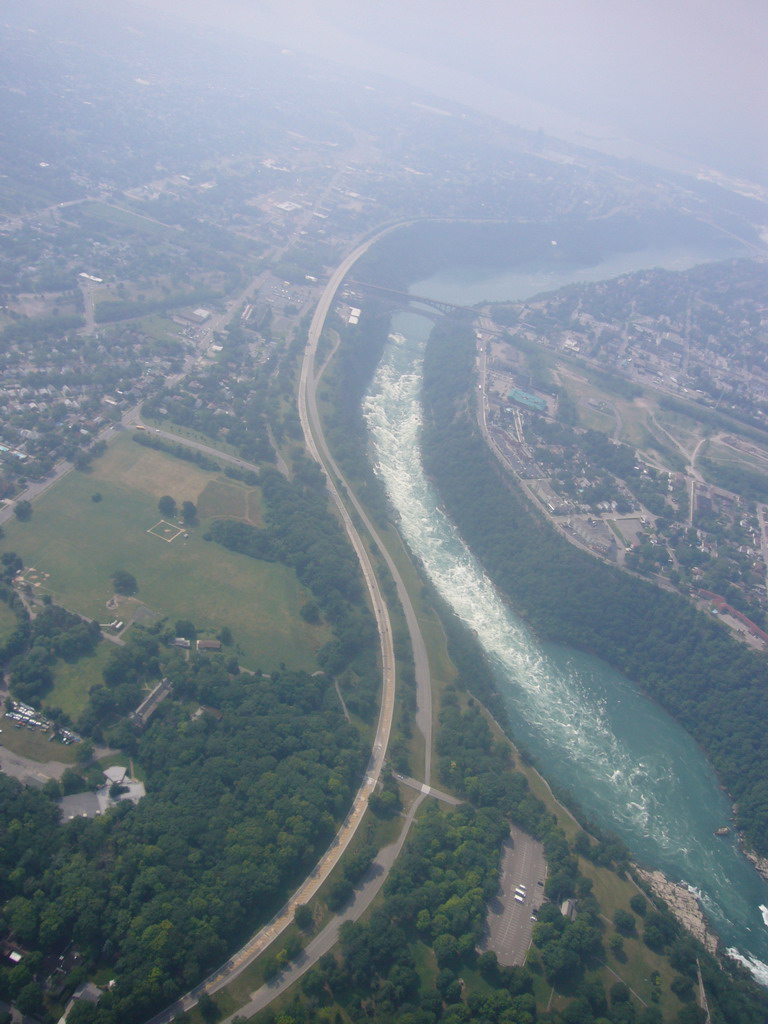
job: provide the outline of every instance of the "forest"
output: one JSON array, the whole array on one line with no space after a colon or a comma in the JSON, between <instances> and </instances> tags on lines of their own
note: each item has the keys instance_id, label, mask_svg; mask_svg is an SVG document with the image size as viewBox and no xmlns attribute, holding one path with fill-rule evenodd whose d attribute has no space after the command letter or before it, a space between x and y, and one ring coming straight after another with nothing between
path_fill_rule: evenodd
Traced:
<instances>
[{"instance_id":1,"label":"forest","mask_svg":"<svg viewBox=\"0 0 768 1024\"><path fill-rule=\"evenodd\" d=\"M24 789L14 780L0 774L0 897L3 927L26 952L20 964L0 969L0 999L12 998L23 1011L42 1016L46 957L57 958L74 942L82 960L61 982L62 1003L80 981L100 970L115 981L88 1018L101 1024L127 1024L147 1018L225 959L232 947L278 909L292 885L306 873L332 837L358 783L368 755L358 731L346 721L330 678L285 670L271 676L229 675L217 660L199 659L174 672L174 699L165 703L135 744L148 794L139 804L121 803L105 816L60 824L52 793Z\"/></svg>"}]
</instances>

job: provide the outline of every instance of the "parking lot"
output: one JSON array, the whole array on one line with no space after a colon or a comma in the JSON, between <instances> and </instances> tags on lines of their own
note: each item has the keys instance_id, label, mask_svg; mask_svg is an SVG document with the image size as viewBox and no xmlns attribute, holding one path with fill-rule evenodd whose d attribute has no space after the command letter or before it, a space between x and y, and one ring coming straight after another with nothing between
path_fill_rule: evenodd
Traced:
<instances>
[{"instance_id":1,"label":"parking lot","mask_svg":"<svg viewBox=\"0 0 768 1024\"><path fill-rule=\"evenodd\" d=\"M494 951L500 964L508 966L520 965L524 963L531 940L536 913L544 900L544 883L546 879L546 865L542 844L512 825L509 838L504 845L502 854L499 895L489 903L486 933L483 948Z\"/></svg>"}]
</instances>

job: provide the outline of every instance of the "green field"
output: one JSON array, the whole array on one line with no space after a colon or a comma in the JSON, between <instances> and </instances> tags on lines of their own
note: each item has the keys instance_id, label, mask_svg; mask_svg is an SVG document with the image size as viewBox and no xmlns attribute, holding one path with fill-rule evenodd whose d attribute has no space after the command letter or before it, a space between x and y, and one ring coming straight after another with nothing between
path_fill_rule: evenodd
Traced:
<instances>
[{"instance_id":1,"label":"green field","mask_svg":"<svg viewBox=\"0 0 768 1024\"><path fill-rule=\"evenodd\" d=\"M315 652L331 636L325 627L306 624L298 611L310 596L287 567L239 556L203 539L206 505L214 514L258 516L258 492L217 474L204 472L193 465L134 443L128 435L121 435L88 474L73 472L35 502L31 522L9 521L2 550L16 550L27 567L34 566L41 581L36 595L50 594L58 604L105 624L118 617L126 622L162 617L192 620L199 631L212 636L226 625L231 629L241 662L247 668L275 669L283 662L292 668L316 669ZM193 529L165 532L157 506L158 498L168 493L180 504L187 499L201 506L200 524ZM121 599L116 609L106 607L113 594L110 575L119 568L135 575L139 589L135 598ZM102 501L91 501L97 491Z\"/></svg>"},{"instance_id":2,"label":"green field","mask_svg":"<svg viewBox=\"0 0 768 1024\"><path fill-rule=\"evenodd\" d=\"M168 317L158 314L152 314L139 320L141 330L150 337L159 341L178 341L182 336L182 328ZM108 297L113 298L110 294Z\"/></svg>"},{"instance_id":3,"label":"green field","mask_svg":"<svg viewBox=\"0 0 768 1024\"><path fill-rule=\"evenodd\" d=\"M96 201L84 201L72 209L69 215L85 223L92 224L105 231L115 228L126 228L159 241L168 242L178 246L185 233L171 225L166 225L144 215Z\"/></svg>"},{"instance_id":4,"label":"green field","mask_svg":"<svg viewBox=\"0 0 768 1024\"><path fill-rule=\"evenodd\" d=\"M751 444L748 449L739 449L725 443L721 443L717 440L710 440L704 452L711 461L720 464L765 473L768 469L768 456L763 448L755 444Z\"/></svg>"},{"instance_id":5,"label":"green field","mask_svg":"<svg viewBox=\"0 0 768 1024\"><path fill-rule=\"evenodd\" d=\"M102 671L115 647L113 643L102 640L93 654L79 659L75 663L58 659L53 669L54 685L51 691L45 696L44 706L61 708L73 721L77 721L87 705L89 689L94 686L103 684Z\"/></svg>"},{"instance_id":6,"label":"green field","mask_svg":"<svg viewBox=\"0 0 768 1024\"><path fill-rule=\"evenodd\" d=\"M10 637L18 625L15 613L4 603L0 601L0 645L4 644Z\"/></svg>"},{"instance_id":7,"label":"green field","mask_svg":"<svg viewBox=\"0 0 768 1024\"><path fill-rule=\"evenodd\" d=\"M37 730L28 728L23 726L17 727L11 724L9 720L3 718L0 735L0 746L16 754L38 762L56 761L70 765L75 763L76 757L76 745L71 745L66 746L60 742L50 741L49 737ZM3 751L0 750L0 759Z\"/></svg>"}]
</instances>

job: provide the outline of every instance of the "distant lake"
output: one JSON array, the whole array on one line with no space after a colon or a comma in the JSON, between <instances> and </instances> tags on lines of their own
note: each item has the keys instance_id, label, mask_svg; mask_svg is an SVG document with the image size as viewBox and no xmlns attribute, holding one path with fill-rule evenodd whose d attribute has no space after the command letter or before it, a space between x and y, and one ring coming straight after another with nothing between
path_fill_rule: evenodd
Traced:
<instances>
[{"instance_id":1,"label":"distant lake","mask_svg":"<svg viewBox=\"0 0 768 1024\"><path fill-rule=\"evenodd\" d=\"M414 283L408 290L413 294L461 305L471 306L484 301L524 301L542 293L553 291L567 285L599 281L650 268L683 271L699 264L745 255L745 248L724 239L721 244L701 245L660 246L633 251L613 253L594 265L565 264L556 257L557 246L553 246L552 260L541 260L524 268L505 269L490 267L457 265ZM558 240L554 231L553 241Z\"/></svg>"}]
</instances>

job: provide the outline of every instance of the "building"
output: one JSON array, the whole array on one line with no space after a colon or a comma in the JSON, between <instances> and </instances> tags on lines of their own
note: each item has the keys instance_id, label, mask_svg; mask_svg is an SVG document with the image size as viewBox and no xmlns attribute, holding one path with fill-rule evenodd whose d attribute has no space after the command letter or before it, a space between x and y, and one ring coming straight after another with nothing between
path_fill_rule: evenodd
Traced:
<instances>
[{"instance_id":1,"label":"building","mask_svg":"<svg viewBox=\"0 0 768 1024\"><path fill-rule=\"evenodd\" d=\"M540 413L545 413L547 410L547 405L545 400L539 396L534 395L519 388L513 388L508 394L508 400L515 404Z\"/></svg>"}]
</instances>

